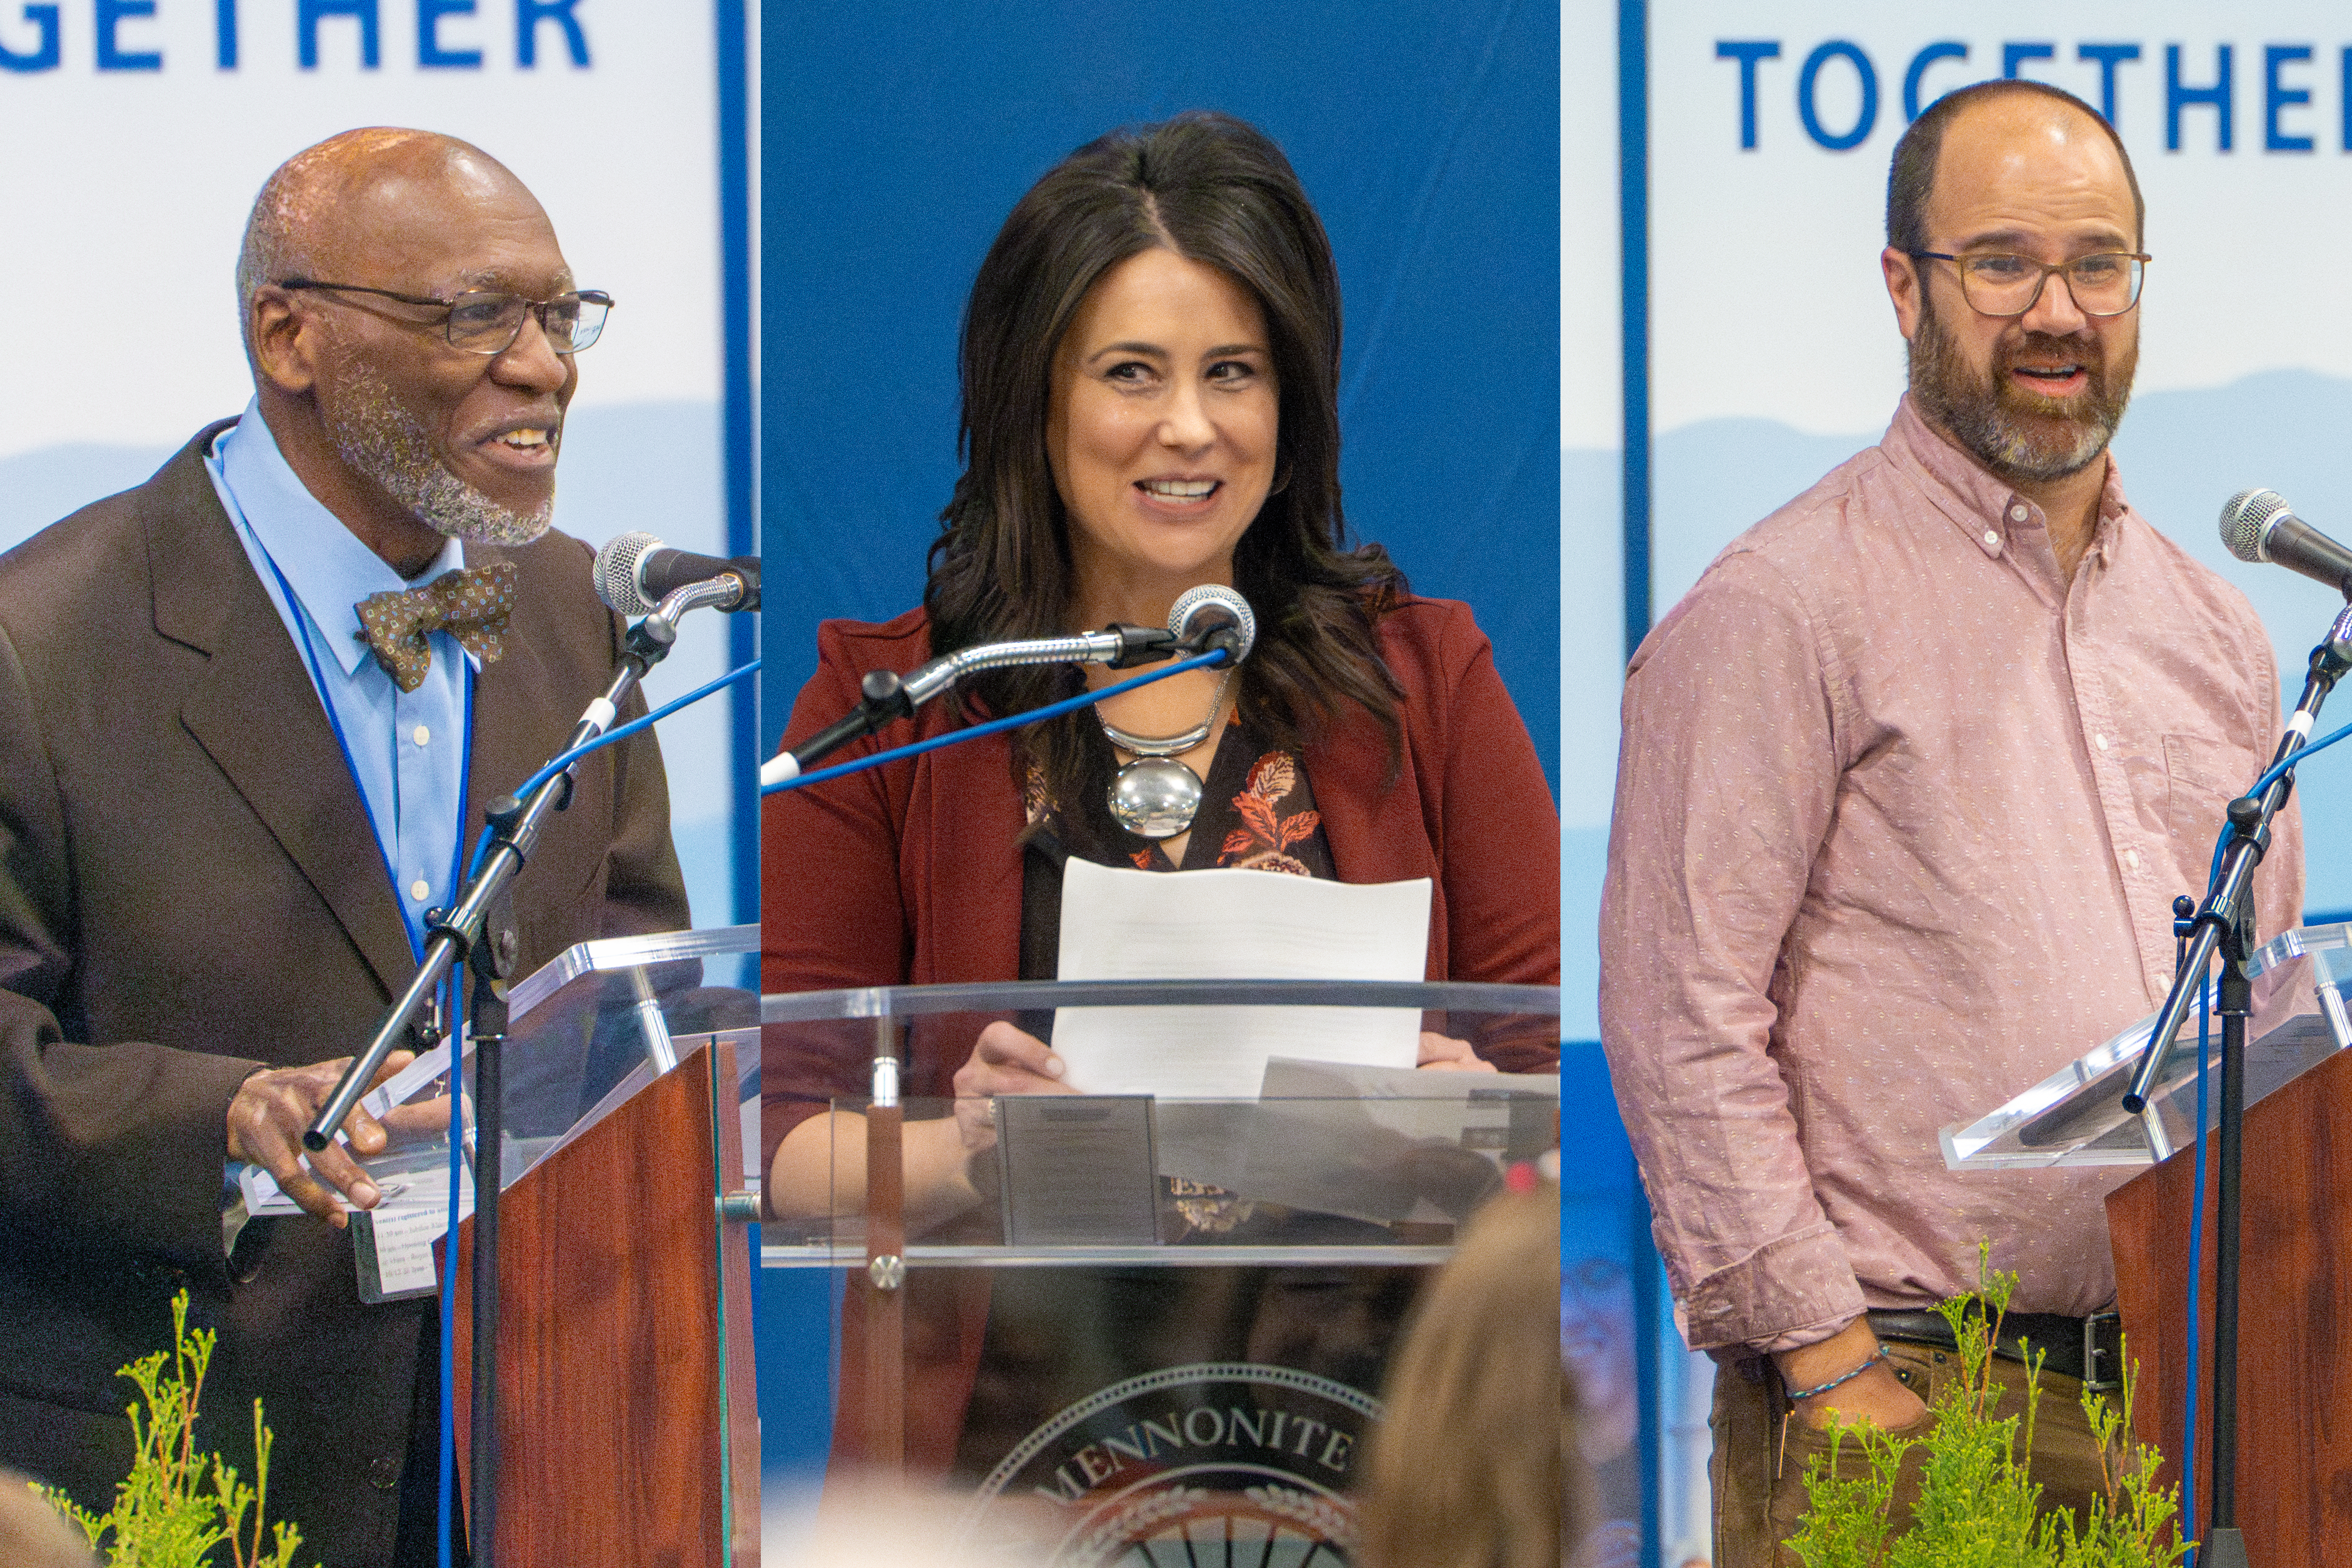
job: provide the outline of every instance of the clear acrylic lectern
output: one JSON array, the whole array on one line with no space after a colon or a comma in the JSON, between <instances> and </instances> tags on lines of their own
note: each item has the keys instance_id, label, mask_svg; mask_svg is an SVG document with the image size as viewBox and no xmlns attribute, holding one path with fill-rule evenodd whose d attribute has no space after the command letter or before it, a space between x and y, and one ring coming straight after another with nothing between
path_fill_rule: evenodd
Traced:
<instances>
[{"instance_id":1,"label":"clear acrylic lectern","mask_svg":"<svg viewBox=\"0 0 2352 1568\"><path fill-rule=\"evenodd\" d=\"M2147 1165L2187 1145L2195 1137L2196 1057L2193 1017L2151 1096L2148 1112L2134 1117L2120 1103L2158 1016L2153 1013L1972 1123L1948 1125L1940 1133L1947 1165L1953 1170L2022 1169L2066 1165ZM2352 982L2352 923L2302 928L2283 933L2256 952L2247 966L2256 984L2256 1011L2248 1030L2246 1103L2251 1107L2352 1043L2352 1022L2344 991ZM2218 1076L2221 1025L2214 1019L2210 1036L2212 1071ZM2218 1087L2208 1093L2208 1131L2219 1115Z\"/></svg>"},{"instance_id":2,"label":"clear acrylic lectern","mask_svg":"<svg viewBox=\"0 0 2352 1568\"><path fill-rule=\"evenodd\" d=\"M1558 988L1339 982L1040 982L763 996L763 1085L769 1143L794 1127L766 1197L761 1263L846 1273L835 1458L941 1478L967 1500L966 1544L979 1561L1020 1562L1297 1562L1348 1547L1351 1465L1376 1411L1388 1348L1428 1270L1449 1254L1455 1226L1523 1163L1559 1148ZM898 1082L937 1085L999 1021L1054 1042L1078 1075L1077 1037L1094 1041L1088 1069L1117 1092L968 1100L897 1095ZM1481 1055L1547 1069L1507 1074L1413 1069L1423 1031L1469 1042ZM866 1092L841 1092L852 1069Z\"/></svg>"}]
</instances>

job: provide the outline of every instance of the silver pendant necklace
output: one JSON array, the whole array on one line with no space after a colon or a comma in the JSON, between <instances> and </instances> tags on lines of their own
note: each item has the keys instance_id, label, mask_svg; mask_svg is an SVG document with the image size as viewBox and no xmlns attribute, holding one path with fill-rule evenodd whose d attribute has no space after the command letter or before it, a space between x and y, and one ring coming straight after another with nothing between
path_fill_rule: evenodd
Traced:
<instances>
[{"instance_id":1,"label":"silver pendant necklace","mask_svg":"<svg viewBox=\"0 0 2352 1568\"><path fill-rule=\"evenodd\" d=\"M1219 683L1204 721L1192 729L1168 737L1140 736L1118 729L1097 711L1097 717L1108 740L1135 758L1118 770L1108 793L1110 816L1129 832L1152 840L1163 840L1188 831L1197 812L1203 791L1202 777L1176 757L1202 744L1209 737L1238 668L1230 668Z\"/></svg>"}]
</instances>

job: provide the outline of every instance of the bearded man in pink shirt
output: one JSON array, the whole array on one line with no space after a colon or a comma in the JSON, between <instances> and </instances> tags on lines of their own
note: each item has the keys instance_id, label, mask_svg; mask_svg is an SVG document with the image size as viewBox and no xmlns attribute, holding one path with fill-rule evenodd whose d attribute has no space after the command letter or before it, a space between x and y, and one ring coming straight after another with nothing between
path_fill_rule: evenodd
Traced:
<instances>
[{"instance_id":1,"label":"bearded man in pink shirt","mask_svg":"<svg viewBox=\"0 0 2352 1568\"><path fill-rule=\"evenodd\" d=\"M2248 603L2134 511L2106 447L2126 404L2137 357L2145 207L2121 141L2090 108L2053 88L2006 79L1954 92L1919 117L1895 152L1882 270L1909 356L1909 388L1885 438L1731 543L1632 660L1602 918L1601 1030L1686 1339L1719 1361L1713 1425L1717 1568L1763 1568L1802 1517L1804 1470L1833 1418L1916 1433L1956 1362L1929 1308L1976 1283L1979 1238L2021 1279L2004 1340L2047 1353L2032 1460L2044 1507L2081 1507L2100 1483L2077 1401L2083 1373L2106 1380L2114 1283L2101 1198L2127 1171L1946 1172L1937 1132L2034 1083L2162 1003L2174 973L2170 900L2200 891L2226 802L2261 773L2280 731L2280 682L2269 640ZM2256 884L2260 938L2295 923L2302 894L2300 820L2288 809ZM1994 1367L2021 1408L2024 1367L2004 1357Z\"/></svg>"}]
</instances>

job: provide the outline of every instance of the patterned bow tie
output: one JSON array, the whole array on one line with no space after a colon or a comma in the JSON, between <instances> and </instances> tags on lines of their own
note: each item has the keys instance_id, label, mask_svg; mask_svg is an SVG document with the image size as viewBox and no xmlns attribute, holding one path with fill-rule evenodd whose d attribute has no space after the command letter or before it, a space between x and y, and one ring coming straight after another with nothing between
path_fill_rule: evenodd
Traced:
<instances>
[{"instance_id":1,"label":"patterned bow tie","mask_svg":"<svg viewBox=\"0 0 2352 1568\"><path fill-rule=\"evenodd\" d=\"M449 573L421 587L374 594L354 606L363 628L357 636L367 644L403 692L414 692L425 680L431 660L429 636L435 630L447 629L467 650L488 664L503 655L502 635L508 625L517 584L517 567L509 561Z\"/></svg>"}]
</instances>

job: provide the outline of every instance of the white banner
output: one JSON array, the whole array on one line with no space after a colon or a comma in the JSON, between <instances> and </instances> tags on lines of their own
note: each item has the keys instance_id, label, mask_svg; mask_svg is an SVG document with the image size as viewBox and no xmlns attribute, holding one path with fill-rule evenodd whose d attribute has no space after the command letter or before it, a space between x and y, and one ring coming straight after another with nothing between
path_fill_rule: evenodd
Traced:
<instances>
[{"instance_id":1,"label":"white banner","mask_svg":"<svg viewBox=\"0 0 2352 1568\"><path fill-rule=\"evenodd\" d=\"M2276 488L2319 527L2352 531L2352 325L2341 261L2352 234L2352 16L2321 4L2247 4L2225 11L2187 3L1888 8L1853 3L1760 5L1696 0L1651 9L1652 390L1655 438L1654 605L1662 616L1725 542L1881 434L1905 384L1905 357L1879 272L1888 159L1912 113L1952 88L2011 73L2051 82L2112 113L2147 197L2148 268L2136 397L2114 447L2131 499L2153 522L2244 591L2265 617L2292 685L2339 603L2326 589L2274 567L2236 563L2220 545L2215 521L2227 497L2252 485ZM2332 829L2332 802L2352 779L2331 756L2307 769L2311 909L2352 907L2352 835Z\"/></svg>"},{"instance_id":2,"label":"white banner","mask_svg":"<svg viewBox=\"0 0 2352 1568\"><path fill-rule=\"evenodd\" d=\"M269 171L293 153L343 129L374 123L417 126L467 139L511 168L544 204L581 286L606 289L618 301L604 338L582 359L558 484L557 526L593 542L641 528L680 548L727 554L719 430L721 368L716 26L710 5L624 5L600 0L7 0L0 15L0 550L88 501L140 482L206 422L237 413L250 394L232 284L236 256L251 202ZM723 923L731 904L727 700L719 697L662 725L679 847L698 921ZM715 613L690 620L673 657L648 686L659 701L726 669L726 627Z\"/></svg>"}]
</instances>

